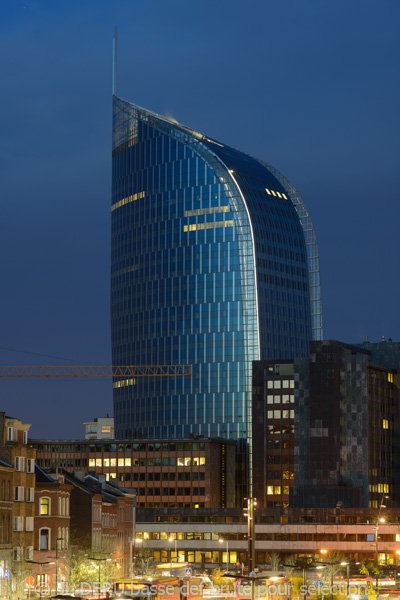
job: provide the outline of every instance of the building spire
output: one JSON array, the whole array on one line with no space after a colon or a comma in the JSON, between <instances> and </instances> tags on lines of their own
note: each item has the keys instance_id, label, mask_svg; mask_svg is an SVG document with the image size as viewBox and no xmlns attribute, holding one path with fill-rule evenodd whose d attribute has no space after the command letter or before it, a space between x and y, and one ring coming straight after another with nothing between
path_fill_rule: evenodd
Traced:
<instances>
[{"instance_id":1,"label":"building spire","mask_svg":"<svg viewBox=\"0 0 400 600\"><path fill-rule=\"evenodd\" d=\"M116 95L117 91L117 26L115 26L115 31L113 43L113 74L112 91L113 95Z\"/></svg>"}]
</instances>

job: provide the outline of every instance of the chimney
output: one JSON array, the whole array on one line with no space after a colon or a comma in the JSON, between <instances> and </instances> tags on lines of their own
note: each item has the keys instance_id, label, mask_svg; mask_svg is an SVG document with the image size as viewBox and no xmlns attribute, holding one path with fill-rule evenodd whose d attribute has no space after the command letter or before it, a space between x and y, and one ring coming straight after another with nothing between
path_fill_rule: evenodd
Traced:
<instances>
[{"instance_id":1,"label":"chimney","mask_svg":"<svg viewBox=\"0 0 400 600\"><path fill-rule=\"evenodd\" d=\"M81 481L84 482L85 475L85 471L82 469L78 469L74 471L74 476Z\"/></svg>"}]
</instances>

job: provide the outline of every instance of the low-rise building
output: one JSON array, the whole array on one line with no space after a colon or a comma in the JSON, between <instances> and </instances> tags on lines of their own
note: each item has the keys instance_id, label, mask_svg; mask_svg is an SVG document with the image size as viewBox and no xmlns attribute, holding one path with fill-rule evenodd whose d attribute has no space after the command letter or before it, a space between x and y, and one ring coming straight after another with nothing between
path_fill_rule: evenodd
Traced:
<instances>
[{"instance_id":1,"label":"low-rise building","mask_svg":"<svg viewBox=\"0 0 400 600\"><path fill-rule=\"evenodd\" d=\"M92 473L97 476L104 474L107 480L116 479L126 488L133 488L137 491L138 506L195 507L235 507L235 443L219 439L203 439L172 440L29 440L37 450L37 462L42 469L55 468L63 468L73 471L81 470L87 474Z\"/></svg>"}]
</instances>

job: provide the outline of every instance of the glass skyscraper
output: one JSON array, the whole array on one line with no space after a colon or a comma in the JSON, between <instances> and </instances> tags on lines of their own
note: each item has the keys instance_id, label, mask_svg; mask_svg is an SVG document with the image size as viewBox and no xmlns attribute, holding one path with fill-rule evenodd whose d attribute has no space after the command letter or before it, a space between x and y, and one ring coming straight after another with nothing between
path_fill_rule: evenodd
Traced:
<instances>
[{"instance_id":1,"label":"glass skyscraper","mask_svg":"<svg viewBox=\"0 0 400 600\"><path fill-rule=\"evenodd\" d=\"M221 437L241 440L251 453L251 369L253 360L279 358L308 355L308 341L322 339L322 324L318 254L314 232L306 209L296 191L282 175L269 165L190 129L114 96L113 107L112 231L111 314L113 365L192 365L192 377L126 379L113 382L116 437L180 438L192 436Z\"/></svg>"}]
</instances>

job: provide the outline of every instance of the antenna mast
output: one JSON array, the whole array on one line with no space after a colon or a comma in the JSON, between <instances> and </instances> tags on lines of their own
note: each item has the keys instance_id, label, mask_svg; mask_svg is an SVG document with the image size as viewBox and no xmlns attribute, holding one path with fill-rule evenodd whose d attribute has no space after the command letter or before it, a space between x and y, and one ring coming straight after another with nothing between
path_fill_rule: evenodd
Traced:
<instances>
[{"instance_id":1,"label":"antenna mast","mask_svg":"<svg viewBox=\"0 0 400 600\"><path fill-rule=\"evenodd\" d=\"M116 95L117 91L117 26L115 26L115 31L113 43L113 76L112 89L113 95Z\"/></svg>"}]
</instances>

